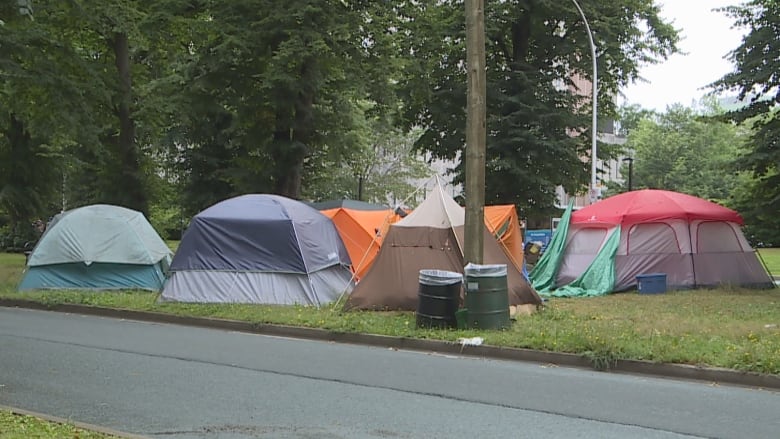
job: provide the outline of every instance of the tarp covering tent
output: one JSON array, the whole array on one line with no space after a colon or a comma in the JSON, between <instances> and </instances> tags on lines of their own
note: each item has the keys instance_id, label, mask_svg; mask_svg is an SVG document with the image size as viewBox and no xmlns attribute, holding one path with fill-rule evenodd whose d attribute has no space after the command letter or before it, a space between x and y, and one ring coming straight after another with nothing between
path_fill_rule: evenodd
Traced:
<instances>
[{"instance_id":1,"label":"tarp covering tent","mask_svg":"<svg viewBox=\"0 0 780 439\"><path fill-rule=\"evenodd\" d=\"M420 205L407 216L390 227L372 267L347 298L344 309L375 309L415 310L417 306L419 283L419 271L423 269L442 270L463 273L465 264L463 250L465 211L438 185ZM486 226L484 232L484 264L505 264L507 269L509 305L540 304L541 299L525 279L518 268L511 262Z\"/></svg>"},{"instance_id":2,"label":"tarp covering tent","mask_svg":"<svg viewBox=\"0 0 780 439\"><path fill-rule=\"evenodd\" d=\"M574 200L572 199L569 203L561 218L559 225L554 232L548 245L546 250L534 266L529 276L532 284L539 294L544 295L550 292L556 285L556 278L559 266L564 253L566 240L571 216L573 209Z\"/></svg>"},{"instance_id":3,"label":"tarp covering tent","mask_svg":"<svg viewBox=\"0 0 780 439\"><path fill-rule=\"evenodd\" d=\"M706 200L675 192L649 189L628 192L605 199L573 213L556 278L556 287L560 288L580 279L580 289L567 291L564 295L594 295L636 288L638 274L665 273L668 289L675 289L729 285L770 289L774 284L740 229L744 222L737 212ZM614 279L604 279L605 270L589 270L601 272L601 278L583 283L580 278L592 265L604 265L606 260L606 266L611 266Z\"/></svg>"},{"instance_id":4,"label":"tarp covering tent","mask_svg":"<svg viewBox=\"0 0 780 439\"><path fill-rule=\"evenodd\" d=\"M356 280L362 278L366 273L376 257L384 237L390 225L401 219L400 215L396 214L394 210L389 207L350 200L341 200L341 203L326 202L311 204L315 206L321 206L320 212L330 218L335 225L349 254L352 264L352 268Z\"/></svg>"},{"instance_id":5,"label":"tarp covering tent","mask_svg":"<svg viewBox=\"0 0 780 439\"><path fill-rule=\"evenodd\" d=\"M172 252L141 213L127 208L112 205L98 204L74 209L61 213L54 217L30 255L18 290L45 289L144 289L158 291L164 286L165 272L171 260Z\"/></svg>"},{"instance_id":6,"label":"tarp covering tent","mask_svg":"<svg viewBox=\"0 0 780 439\"><path fill-rule=\"evenodd\" d=\"M249 194L225 200L206 209L195 216L185 233L171 265L171 275L162 292L162 300L189 302L206 302L321 305L333 301L350 288L351 282L350 260L342 241L331 220L315 209L301 202L277 195Z\"/></svg>"}]
</instances>

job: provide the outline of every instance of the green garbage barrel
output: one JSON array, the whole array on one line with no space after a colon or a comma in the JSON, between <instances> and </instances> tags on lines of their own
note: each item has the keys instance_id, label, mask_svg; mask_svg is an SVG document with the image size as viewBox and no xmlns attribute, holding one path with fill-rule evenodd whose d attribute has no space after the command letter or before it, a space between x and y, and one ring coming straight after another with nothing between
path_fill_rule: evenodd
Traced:
<instances>
[{"instance_id":1,"label":"green garbage barrel","mask_svg":"<svg viewBox=\"0 0 780 439\"><path fill-rule=\"evenodd\" d=\"M441 270L420 270L419 275L418 303L416 313L416 323L418 328L453 328L457 326L456 314L459 304L463 277L461 273Z\"/></svg>"},{"instance_id":2,"label":"green garbage barrel","mask_svg":"<svg viewBox=\"0 0 780 439\"><path fill-rule=\"evenodd\" d=\"M510 321L507 276L507 269L505 264L481 265L469 263L465 268L466 287L465 306L468 310L467 317L467 327L473 329L504 329L510 327Z\"/></svg>"}]
</instances>

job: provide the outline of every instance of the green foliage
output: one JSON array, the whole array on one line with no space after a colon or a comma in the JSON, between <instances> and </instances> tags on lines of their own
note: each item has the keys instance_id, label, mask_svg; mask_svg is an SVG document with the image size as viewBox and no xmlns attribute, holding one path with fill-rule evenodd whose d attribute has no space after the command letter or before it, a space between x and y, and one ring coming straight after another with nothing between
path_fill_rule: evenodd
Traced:
<instances>
[{"instance_id":1,"label":"green foliage","mask_svg":"<svg viewBox=\"0 0 780 439\"><path fill-rule=\"evenodd\" d=\"M10 225L0 225L0 251L7 252L15 252L20 253L32 250L36 243L40 235L36 232L32 226L27 224L22 224L12 228Z\"/></svg>"},{"instance_id":2,"label":"green foliage","mask_svg":"<svg viewBox=\"0 0 780 439\"><path fill-rule=\"evenodd\" d=\"M373 85L381 82L391 58L382 56L384 36L378 24L384 20L373 13L385 7L379 4L310 1L243 0L232 2L206 2L202 17L191 23L196 32L191 43L191 56L181 61L181 81L165 83L169 94L174 94L189 109L172 126L169 146L180 159L181 188L187 213L193 213L224 198L247 192L269 192L299 198L305 193L317 193L317 188L306 189L303 185L307 180L313 182L350 156L351 150L368 148L367 137L358 134L366 116L361 103L370 101L378 104L373 112L380 112L389 96L387 84Z\"/></svg>"},{"instance_id":3,"label":"green foliage","mask_svg":"<svg viewBox=\"0 0 780 439\"><path fill-rule=\"evenodd\" d=\"M739 183L733 192L728 206L740 212L745 222L745 235L752 245L756 247L771 247L780 241L780 234L778 220L778 213L772 206L775 195L770 181L778 178L777 171L771 171L768 175L757 177L753 173L746 172L740 175Z\"/></svg>"},{"instance_id":4,"label":"green foliage","mask_svg":"<svg viewBox=\"0 0 780 439\"><path fill-rule=\"evenodd\" d=\"M753 130L749 146L735 163L737 169L749 172L753 178L735 198L734 204L746 219L754 242L768 244L780 242L780 149L776 143L780 135L780 115L775 106L780 100L780 77L776 74L780 68L780 7L775 0L752 0L740 5L722 9L734 20L735 26L746 29L747 33L740 45L731 52L730 57L735 67L734 71L724 76L712 85L717 92L736 91L739 99L748 104L726 114L725 118L739 122L748 122Z\"/></svg>"},{"instance_id":5,"label":"green foliage","mask_svg":"<svg viewBox=\"0 0 780 439\"><path fill-rule=\"evenodd\" d=\"M425 161L413 149L414 142L419 137L421 130L413 129L408 133L404 133L387 122L366 114L360 114L361 121L355 124L360 128L352 132L360 138L343 156L330 158L326 155L318 163L316 154L307 169L306 188L303 197L314 200L341 199L357 199L370 202L391 204L396 200L402 200L415 190L414 181L428 177L431 172ZM319 155L327 154L327 150L322 150Z\"/></svg>"},{"instance_id":6,"label":"green foliage","mask_svg":"<svg viewBox=\"0 0 780 439\"><path fill-rule=\"evenodd\" d=\"M577 89L576 79L589 80L592 74L592 59L585 25L573 3L547 0L485 2L487 81L487 112L486 203L512 203L536 213L551 208L556 201L555 187L561 185L570 193L581 193L589 180L589 164L582 160L590 150L590 122L590 101L587 89ZM466 71L462 63L465 58L465 34L462 1L400 2L397 8L400 18L401 50L408 55L400 85L405 101L405 116L409 124L422 126L426 131L417 143L418 148L431 152L435 157L455 160L463 150L465 121ZM640 64L654 62L676 52L677 32L658 15L658 7L650 0L628 0L608 2L589 0L581 3L593 31L598 52L599 102L602 117L615 115L612 100L619 88L635 80ZM599 156L606 158L617 152L603 145ZM462 182L463 170L461 165L457 171Z\"/></svg>"},{"instance_id":7,"label":"green foliage","mask_svg":"<svg viewBox=\"0 0 780 439\"><path fill-rule=\"evenodd\" d=\"M176 204L185 218L220 200L243 193L274 192L298 199L357 195L360 180L363 198L380 201L410 193L409 182L427 173L418 154L407 151L412 136L425 158L455 158L462 151L464 119L463 18L461 2L378 2L239 0L229 2L172 0L162 2L74 0L37 0L21 14L13 1L0 4L4 20L0 30L0 132L0 155L7 167L0 171L0 209L20 224L53 211L98 202L124 205L152 215L158 227L171 230ZM588 78L590 66L583 24L573 5L535 0L488 3L489 109L488 203L511 202L540 209L552 206L556 184L576 193L587 179L587 129L576 139L570 134L588 124L588 100L569 90L572 75ZM604 116L611 113L609 96L636 77L637 64L665 57L675 51L676 33L658 17L651 0L623 0L615 4L587 0L583 4L597 37ZM162 174L174 198L159 190ZM13 124L18 125L23 136L11 135ZM613 153L606 147L599 149L606 156Z\"/></svg>"},{"instance_id":8,"label":"green foliage","mask_svg":"<svg viewBox=\"0 0 780 439\"><path fill-rule=\"evenodd\" d=\"M745 145L747 134L732 123L722 121L712 118L720 111L711 103L705 103L704 107L698 110L678 105L671 106L663 113L647 113L634 122L635 126L629 133L625 147L634 159L632 184L634 189L650 188L676 191L724 203L728 202L737 187L740 176L730 168L733 159ZM628 170L624 167L621 172L625 176Z\"/></svg>"},{"instance_id":9,"label":"green foliage","mask_svg":"<svg viewBox=\"0 0 780 439\"><path fill-rule=\"evenodd\" d=\"M87 113L91 107L89 100L96 85L84 80L91 69L79 59L74 48L62 42L64 22L62 15L64 5L54 8L46 2L37 2L36 7L36 20L12 14L4 26L0 27L0 70L4 71L0 79L0 207L10 215L14 227L24 226L35 217L48 217L59 191L60 164L65 150L74 138L87 139L93 131L89 127Z\"/></svg>"},{"instance_id":10,"label":"green foliage","mask_svg":"<svg viewBox=\"0 0 780 439\"><path fill-rule=\"evenodd\" d=\"M183 232L189 223L190 217L186 216L181 206L181 198L176 183L175 175L161 171L160 174L149 178L150 198L154 200L150 207L148 218L150 223L161 237L165 240L173 239L180 240Z\"/></svg>"},{"instance_id":11,"label":"green foliage","mask_svg":"<svg viewBox=\"0 0 780 439\"><path fill-rule=\"evenodd\" d=\"M642 121L648 119L654 119L657 115L655 111L642 108L642 107L636 104L625 106L623 106L618 109L618 116L617 120L618 126L618 133L623 136L627 137L636 129L637 129Z\"/></svg>"},{"instance_id":12,"label":"green foliage","mask_svg":"<svg viewBox=\"0 0 780 439\"><path fill-rule=\"evenodd\" d=\"M168 71L160 67L161 58L148 55L168 52L158 49L162 34L171 29L172 19L159 14L161 7L175 14L178 1L149 4L127 0L109 5L89 0L69 1L40 0L35 2L35 19L17 18L0 28L0 59L6 74L0 80L0 129L4 129L9 144L0 144L0 152L22 150L26 155L16 154L9 163L15 173L2 172L16 187L5 185L5 193L27 206L20 220L29 220L32 215L46 217L57 207L72 207L99 202L124 205L147 213L147 186L157 171L156 164L151 161L152 143L159 130L160 111L155 110L164 98L160 96L153 100L152 86L133 88L133 80L146 85ZM122 52L116 42L127 36L127 52ZM13 135L14 124L20 126L22 135ZM123 61L128 65L122 69L118 67Z\"/></svg>"},{"instance_id":13,"label":"green foliage","mask_svg":"<svg viewBox=\"0 0 780 439\"><path fill-rule=\"evenodd\" d=\"M181 209L176 205L166 205L154 204L150 210L149 221L157 232L164 240L171 239L180 239L183 231L186 226Z\"/></svg>"},{"instance_id":14,"label":"green foliage","mask_svg":"<svg viewBox=\"0 0 780 439\"><path fill-rule=\"evenodd\" d=\"M36 216L43 216L48 203L56 192L56 186L51 185L52 180L56 181L56 153L43 139L32 136L26 123L12 113L7 115L9 120L7 125L0 127L0 207L9 215L12 229L26 228L24 223Z\"/></svg>"}]
</instances>

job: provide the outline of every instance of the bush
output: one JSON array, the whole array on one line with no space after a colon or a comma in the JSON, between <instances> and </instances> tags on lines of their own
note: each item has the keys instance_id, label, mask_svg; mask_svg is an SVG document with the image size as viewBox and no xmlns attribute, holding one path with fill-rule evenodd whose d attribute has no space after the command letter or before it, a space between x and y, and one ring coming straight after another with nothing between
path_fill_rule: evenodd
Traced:
<instances>
[{"instance_id":1,"label":"bush","mask_svg":"<svg viewBox=\"0 0 780 439\"><path fill-rule=\"evenodd\" d=\"M186 225L181 215L181 209L177 206L172 206L168 207L157 205L150 208L150 216L149 221L158 234L165 240L180 240L183 229Z\"/></svg>"},{"instance_id":2,"label":"bush","mask_svg":"<svg viewBox=\"0 0 780 439\"><path fill-rule=\"evenodd\" d=\"M15 253L19 253L32 250L39 238L39 236L33 227L16 227L16 230L12 229L10 225L7 224L0 227L0 251Z\"/></svg>"}]
</instances>

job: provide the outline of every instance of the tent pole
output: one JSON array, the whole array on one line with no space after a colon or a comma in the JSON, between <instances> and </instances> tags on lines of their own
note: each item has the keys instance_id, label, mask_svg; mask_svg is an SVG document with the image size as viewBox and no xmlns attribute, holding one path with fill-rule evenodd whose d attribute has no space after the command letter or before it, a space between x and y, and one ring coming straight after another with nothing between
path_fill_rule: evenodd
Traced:
<instances>
[{"instance_id":1,"label":"tent pole","mask_svg":"<svg viewBox=\"0 0 780 439\"><path fill-rule=\"evenodd\" d=\"M427 186L428 183L438 175L434 174L429 177L406 197L401 202L392 207L397 208L406 203L413 197L414 197L416 193Z\"/></svg>"},{"instance_id":2,"label":"tent pole","mask_svg":"<svg viewBox=\"0 0 780 439\"><path fill-rule=\"evenodd\" d=\"M451 213L447 209L445 204L443 207L447 215L448 219L450 223L450 229L457 244L461 254L464 255L464 259L465 259L463 243L461 243L452 225L452 217ZM436 190L438 190L441 195L441 200L446 195L442 186L439 177L437 173L435 182L436 184ZM484 222L481 227L485 227Z\"/></svg>"}]
</instances>

